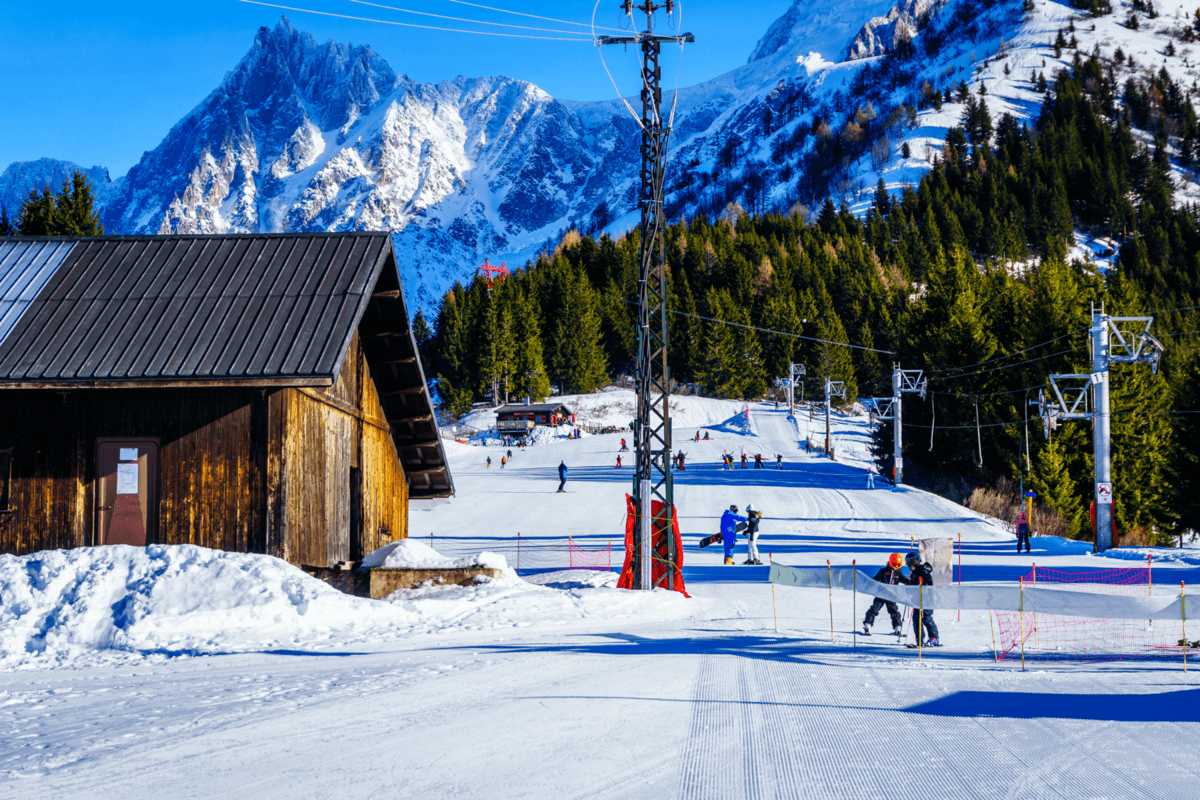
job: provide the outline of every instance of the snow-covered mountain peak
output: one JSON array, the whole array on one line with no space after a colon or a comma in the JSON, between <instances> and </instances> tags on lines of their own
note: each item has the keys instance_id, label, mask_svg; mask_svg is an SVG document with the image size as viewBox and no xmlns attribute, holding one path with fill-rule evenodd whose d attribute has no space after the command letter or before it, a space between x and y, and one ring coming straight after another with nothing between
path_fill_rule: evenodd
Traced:
<instances>
[{"instance_id":1,"label":"snow-covered mountain peak","mask_svg":"<svg viewBox=\"0 0 1200 800\"><path fill-rule=\"evenodd\" d=\"M772 23L749 57L748 63L759 61L780 52L793 52L801 56L816 51L828 62L837 63L843 61L849 48L866 21L874 17L888 14L896 0L795 0L788 10Z\"/></svg>"}]
</instances>

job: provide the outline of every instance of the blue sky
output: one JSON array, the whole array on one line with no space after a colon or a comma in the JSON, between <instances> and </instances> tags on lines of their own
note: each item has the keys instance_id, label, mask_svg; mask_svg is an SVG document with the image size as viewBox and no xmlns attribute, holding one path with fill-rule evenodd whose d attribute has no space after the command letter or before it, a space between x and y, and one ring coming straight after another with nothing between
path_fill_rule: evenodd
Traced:
<instances>
[{"instance_id":1,"label":"blue sky","mask_svg":"<svg viewBox=\"0 0 1200 800\"><path fill-rule=\"evenodd\" d=\"M213 90L250 47L258 26L273 26L285 12L295 26L322 40L370 44L397 71L426 82L465 76L506 75L533 82L557 98L604 99L615 95L595 48L586 43L528 40L431 31L289 11L228 0L99 3L70 0L44 0L32 3L9 2L0 16L0 70L4 87L0 118L0 171L12 161L50 157L108 167L113 178L121 176L185 114ZM770 23L790 6L792 0L688 0L682 3L683 28L696 34L697 42L685 50L679 74L680 85L692 85L742 65ZM281 5L362 17L462 28L504 29L429 18L344 0L265 0ZM378 0L378 4L451 16L572 31L577 27L494 12L447 0ZM591 18L595 0L479 0L479 4L586 24ZM610 46L604 51L625 95L636 92L634 55ZM620 0L601 0L596 25L616 25ZM674 55L663 60L665 83L674 82Z\"/></svg>"}]
</instances>

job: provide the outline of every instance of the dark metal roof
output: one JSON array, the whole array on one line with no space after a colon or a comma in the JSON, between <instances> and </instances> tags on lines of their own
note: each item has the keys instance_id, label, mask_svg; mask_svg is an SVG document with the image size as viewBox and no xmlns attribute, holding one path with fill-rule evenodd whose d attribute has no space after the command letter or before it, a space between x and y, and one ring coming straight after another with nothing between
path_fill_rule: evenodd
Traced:
<instances>
[{"instance_id":1,"label":"dark metal roof","mask_svg":"<svg viewBox=\"0 0 1200 800\"><path fill-rule=\"evenodd\" d=\"M525 404L512 404L503 406L496 409L495 413L498 415L508 413L525 413L529 412L540 413L548 413L563 409L567 414L571 413L570 409L562 403Z\"/></svg>"},{"instance_id":2,"label":"dark metal roof","mask_svg":"<svg viewBox=\"0 0 1200 800\"><path fill-rule=\"evenodd\" d=\"M6 250L68 244L72 247L0 343L0 383L55 385L104 383L109 386L150 381L185 385L253 379L289 384L328 385L335 379L342 357L390 245L388 234L351 233L319 235L113 237L48 240L10 240L0 246Z\"/></svg>"},{"instance_id":3,"label":"dark metal roof","mask_svg":"<svg viewBox=\"0 0 1200 800\"><path fill-rule=\"evenodd\" d=\"M255 386L330 386L336 379L357 329L410 485L410 497L417 500L451 496L454 488L407 315L390 235L386 233L304 234L0 239L0 389L250 385Z\"/></svg>"}]
</instances>

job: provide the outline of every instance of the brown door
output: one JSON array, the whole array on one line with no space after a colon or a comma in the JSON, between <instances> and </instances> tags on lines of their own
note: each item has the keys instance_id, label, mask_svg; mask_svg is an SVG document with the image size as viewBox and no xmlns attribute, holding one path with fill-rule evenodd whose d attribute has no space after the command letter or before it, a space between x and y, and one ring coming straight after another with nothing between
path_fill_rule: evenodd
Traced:
<instances>
[{"instance_id":1,"label":"brown door","mask_svg":"<svg viewBox=\"0 0 1200 800\"><path fill-rule=\"evenodd\" d=\"M143 546L154 539L158 443L148 440L106 440L98 443L98 527L100 544L123 544Z\"/></svg>"}]
</instances>

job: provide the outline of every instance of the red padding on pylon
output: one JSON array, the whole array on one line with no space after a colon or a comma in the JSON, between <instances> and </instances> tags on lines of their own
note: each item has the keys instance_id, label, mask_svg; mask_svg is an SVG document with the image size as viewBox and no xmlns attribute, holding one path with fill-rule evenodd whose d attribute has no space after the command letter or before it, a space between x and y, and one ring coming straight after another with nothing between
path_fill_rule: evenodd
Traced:
<instances>
[{"instance_id":1,"label":"red padding on pylon","mask_svg":"<svg viewBox=\"0 0 1200 800\"><path fill-rule=\"evenodd\" d=\"M664 507L662 501L652 500L651 513L658 524L652 525L652 552L654 557L652 565L652 585L658 585L668 569L666 532L658 520ZM632 568L633 554L634 532L637 521L637 511L633 499L627 494L627 508L625 538L625 559L617 588L632 589L634 585ZM669 582L670 588L690 598L686 591L681 571L683 558L681 537L676 513L673 506L670 534L673 538L677 560L674 567L674 573Z\"/></svg>"}]
</instances>

